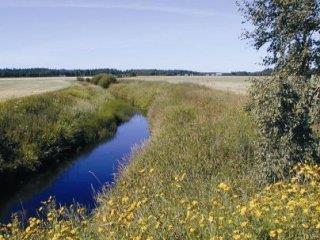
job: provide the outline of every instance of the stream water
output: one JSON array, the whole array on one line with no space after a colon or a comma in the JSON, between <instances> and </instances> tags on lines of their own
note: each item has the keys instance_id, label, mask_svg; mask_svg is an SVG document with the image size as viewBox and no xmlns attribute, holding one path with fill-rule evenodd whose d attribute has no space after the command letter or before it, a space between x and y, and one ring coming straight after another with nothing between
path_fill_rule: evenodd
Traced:
<instances>
[{"instance_id":1,"label":"stream water","mask_svg":"<svg viewBox=\"0 0 320 240\"><path fill-rule=\"evenodd\" d=\"M95 206L94 195L101 190L104 184L111 184L115 179L115 175L118 171L120 166L125 163L130 154L133 146L140 144L149 137L149 128L147 119L144 116L136 114L129 121L119 126L114 137L88 149L73 159L65 163L57 169L51 170L40 174L26 183L23 187L9 195L0 196L0 222L7 222L13 213L18 212L22 213L25 218L35 215L37 210L40 206L42 201L48 200L49 196L54 196L58 204L65 205L69 205L76 202L90 209Z\"/></svg>"}]
</instances>

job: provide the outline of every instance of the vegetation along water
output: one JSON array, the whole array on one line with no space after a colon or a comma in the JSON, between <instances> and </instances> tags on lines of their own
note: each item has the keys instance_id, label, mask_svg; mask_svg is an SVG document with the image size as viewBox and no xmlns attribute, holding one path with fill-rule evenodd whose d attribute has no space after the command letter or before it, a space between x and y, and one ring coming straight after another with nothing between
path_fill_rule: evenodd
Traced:
<instances>
[{"instance_id":1,"label":"vegetation along water","mask_svg":"<svg viewBox=\"0 0 320 240\"><path fill-rule=\"evenodd\" d=\"M244 109L247 97L216 91L190 84L171 85L166 83L129 82L112 85L109 89L109 93L147 112L151 128L151 138L146 146L136 151L130 163L120 174L114 187L108 188L97 196L98 207L89 215L81 206L61 207L56 205L54 199L49 199L39 210L39 216L31 219L22 227L15 218L9 225L4 225L1 229L2 239L274 239L316 239L319 235L320 204L318 200L320 196L320 168L315 165L298 165L292 169L290 177L274 183L265 181L260 164L255 159L254 143L257 138L256 128L249 114Z\"/></svg>"},{"instance_id":2,"label":"vegetation along water","mask_svg":"<svg viewBox=\"0 0 320 240\"><path fill-rule=\"evenodd\" d=\"M2 192L0 196L0 222L6 222L11 220L11 213L19 213L20 219L26 219L37 215L36 209L41 206L41 202L46 201L52 195L58 203L63 205L80 204L88 209L95 207L95 194L100 191L105 184L112 185L117 171L123 167L128 162L131 150L135 145L140 144L147 139L149 133L148 128L148 122L143 115L135 114L130 120L120 125L112 139L107 139L87 148L69 160L38 172L21 186L9 185Z\"/></svg>"},{"instance_id":3,"label":"vegetation along water","mask_svg":"<svg viewBox=\"0 0 320 240\"><path fill-rule=\"evenodd\" d=\"M33 173L50 164L59 164L60 161L84 147L114 134L118 124L130 118L134 112L133 108L121 100L116 99L102 88L91 85L84 84L80 84L66 89L54 92L11 100L0 103L0 169L1 183L4 187L9 183L16 182L28 175Z\"/></svg>"}]
</instances>

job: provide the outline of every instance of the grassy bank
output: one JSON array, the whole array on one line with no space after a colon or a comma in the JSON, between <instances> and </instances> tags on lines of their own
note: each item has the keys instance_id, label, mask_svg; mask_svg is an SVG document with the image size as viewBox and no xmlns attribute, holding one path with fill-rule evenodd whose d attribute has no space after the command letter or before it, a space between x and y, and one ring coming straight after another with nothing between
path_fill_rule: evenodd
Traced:
<instances>
[{"instance_id":1,"label":"grassy bank","mask_svg":"<svg viewBox=\"0 0 320 240\"><path fill-rule=\"evenodd\" d=\"M253 158L253 144L256 138L255 130L250 117L243 109L246 99L239 96L211 90L193 85L173 85L158 83L140 83L134 82L114 85L110 90L113 95L139 107L147 112L151 125L152 137L145 147L136 151L129 166L125 168L119 177L117 184L110 190L106 190L97 197L99 205L91 216L85 215L82 208L56 208L51 200L46 205L50 209L43 212L44 220L31 219L25 228L21 229L16 222L3 228L2 238L9 239L154 239L291 239L319 239L320 202L320 168L316 166L298 166L292 174L293 178L272 184L267 184L260 172L259 165Z\"/></svg>"},{"instance_id":2,"label":"grassy bank","mask_svg":"<svg viewBox=\"0 0 320 240\"><path fill-rule=\"evenodd\" d=\"M0 103L0 171L1 175L6 175L15 174L19 172L31 172L36 170L46 164L50 164L56 161L62 160L65 156L76 151L85 146L93 143L104 137L110 136L114 133L118 123L127 119L132 114L133 109L122 101L117 100L101 88L93 86L81 85L58 91L49 93L16 99Z\"/></svg>"}]
</instances>

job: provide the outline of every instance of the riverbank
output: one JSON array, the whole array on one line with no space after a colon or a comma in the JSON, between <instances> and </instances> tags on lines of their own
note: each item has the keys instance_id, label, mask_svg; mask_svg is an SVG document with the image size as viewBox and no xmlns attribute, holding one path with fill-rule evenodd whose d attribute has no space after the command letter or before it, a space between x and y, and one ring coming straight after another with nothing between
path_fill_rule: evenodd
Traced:
<instances>
[{"instance_id":1,"label":"riverbank","mask_svg":"<svg viewBox=\"0 0 320 240\"><path fill-rule=\"evenodd\" d=\"M318 239L319 235L320 204L318 200L320 196L320 168L316 166L298 166L292 174L292 178L273 184L265 182L259 164L254 157L254 143L256 139L255 127L250 116L244 109L246 98L242 96L216 91L193 85L172 85L164 83L131 82L114 85L109 89L111 94L146 111L151 125L151 138L145 147L135 152L130 164L123 170L113 188L108 188L97 196L98 205L92 215L86 215L84 209L75 207L67 208L56 207L53 200L45 202L46 210L41 210L43 219L32 218L25 228L21 229L15 221L10 225L3 228L3 238L12 239L96 239L252 239Z\"/></svg>"},{"instance_id":2,"label":"riverbank","mask_svg":"<svg viewBox=\"0 0 320 240\"><path fill-rule=\"evenodd\" d=\"M89 146L65 161L36 172L35 176L30 177L22 184L16 185L9 182L5 187L1 188L0 203L0 222L5 223L10 222L13 213L17 213L24 220L37 215L37 210L41 206L41 202L48 200L50 196L54 196L57 203L69 206L75 202L84 206L89 210L95 207L95 194L100 191L104 184L113 184L115 176L124 164L128 164L128 157L133 146L140 144L149 138L148 122L145 116L138 114L134 114L129 120L123 123L118 126L115 134L110 138L104 139L95 144Z\"/></svg>"},{"instance_id":3,"label":"riverbank","mask_svg":"<svg viewBox=\"0 0 320 240\"><path fill-rule=\"evenodd\" d=\"M102 88L83 84L58 91L32 96L14 99L0 103L0 170L1 178L7 181L15 181L44 168L47 165L57 164L82 148L98 141L102 139L113 135L118 124L126 120L132 115L134 111L132 107L120 100L117 100ZM1 180L2 184L6 181Z\"/></svg>"}]
</instances>

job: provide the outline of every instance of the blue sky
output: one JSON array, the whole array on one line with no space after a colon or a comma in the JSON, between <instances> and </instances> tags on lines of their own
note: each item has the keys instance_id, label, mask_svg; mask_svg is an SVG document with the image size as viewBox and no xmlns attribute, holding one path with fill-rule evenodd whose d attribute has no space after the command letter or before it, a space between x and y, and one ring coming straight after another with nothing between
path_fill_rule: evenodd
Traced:
<instances>
[{"instance_id":1,"label":"blue sky","mask_svg":"<svg viewBox=\"0 0 320 240\"><path fill-rule=\"evenodd\" d=\"M240 40L240 35L243 27L241 23L242 19L233 0L105 0L0 0L0 68L9 67L89 68L107 67L121 69L144 68L173 69L187 69L201 71L221 71L246 70L252 71L263 69L260 65L262 53L257 52L245 41Z\"/></svg>"}]
</instances>

